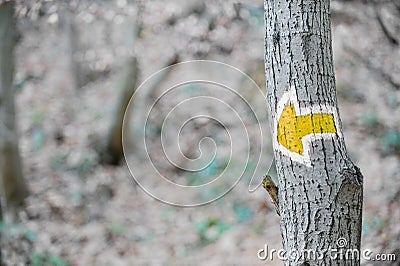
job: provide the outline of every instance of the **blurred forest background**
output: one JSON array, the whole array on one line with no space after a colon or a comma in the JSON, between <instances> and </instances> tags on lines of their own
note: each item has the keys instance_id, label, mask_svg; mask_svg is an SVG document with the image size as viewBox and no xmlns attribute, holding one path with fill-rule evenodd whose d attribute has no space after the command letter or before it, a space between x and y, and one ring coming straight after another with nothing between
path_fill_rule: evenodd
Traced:
<instances>
[{"instance_id":1,"label":"blurred forest background","mask_svg":"<svg viewBox=\"0 0 400 266\"><path fill-rule=\"evenodd\" d=\"M164 67L176 62L197 59L210 59L233 65L248 74L264 91L264 22L262 1L160 1L118 0L24 1L15 1L15 16L19 33L15 51L15 70L14 81L16 117L23 176L29 192L23 208L18 211L16 219L4 217L0 225L1 265L265 265L257 257L257 251L266 244L271 248L281 248L278 217L264 190L246 194L248 184L242 183L223 198L211 204L195 208L180 208L167 205L152 198L136 186L125 163L121 163L119 146L108 139L119 134L118 117L124 110L126 95L150 75ZM395 253L400 261L400 4L397 0L375 1L354 1L331 1L334 60L340 109L348 152L364 174L363 248L370 248L376 253ZM267 265L283 265L280 261L268 261Z\"/></svg>"}]
</instances>

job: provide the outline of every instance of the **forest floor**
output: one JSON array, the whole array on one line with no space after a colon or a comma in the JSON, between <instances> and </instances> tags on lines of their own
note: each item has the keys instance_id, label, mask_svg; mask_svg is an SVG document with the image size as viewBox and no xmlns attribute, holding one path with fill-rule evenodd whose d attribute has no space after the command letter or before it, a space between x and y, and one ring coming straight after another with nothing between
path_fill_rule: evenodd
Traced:
<instances>
[{"instance_id":1,"label":"forest floor","mask_svg":"<svg viewBox=\"0 0 400 266\"><path fill-rule=\"evenodd\" d=\"M175 54L179 54L181 60L206 59L220 61L234 66L246 73L264 90L264 51L263 8L259 1L248 1L242 5L238 17L231 1L226 1L222 4L209 0L195 6L187 1L145 1L139 13L142 24L141 39L132 41L132 32L137 19L139 1L69 1L68 7L59 1L34 1L17 4L18 26L22 35L16 50L16 102L21 151L25 176L30 192L25 210L20 213L21 222L1 225L2 239L3 265L204 265L262 265L283 265L279 260L263 262L258 259L257 251L266 245L277 250L282 247L279 228L279 218L265 191L248 192L247 183L241 182L225 196L210 204L193 208L174 207L154 199L136 185L126 165L108 166L99 164L92 144L94 136L104 136L112 119L116 90L124 62L130 53L137 54L141 70L141 81L158 70ZM400 37L400 11L389 1L375 7L355 1L347 2L332 1L333 50L339 103L347 149L352 159L364 174L363 249L369 248L376 253L395 253L400 261L400 105L400 46L390 41L376 18L378 13L393 36ZM152 170L144 168L139 171L145 173ZM364 261L364 265L375 265Z\"/></svg>"}]
</instances>

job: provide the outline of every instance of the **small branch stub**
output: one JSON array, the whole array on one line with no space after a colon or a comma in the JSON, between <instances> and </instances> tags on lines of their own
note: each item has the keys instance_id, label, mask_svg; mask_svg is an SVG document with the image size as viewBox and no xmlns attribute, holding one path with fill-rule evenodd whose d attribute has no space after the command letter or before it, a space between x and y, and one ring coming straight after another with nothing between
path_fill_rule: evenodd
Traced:
<instances>
[{"instance_id":1,"label":"small branch stub","mask_svg":"<svg viewBox=\"0 0 400 266\"><path fill-rule=\"evenodd\" d=\"M280 217L279 201L278 192L278 188L272 179L269 175L266 175L263 180L262 184L265 190L267 191L271 198L271 201L274 205L277 213Z\"/></svg>"}]
</instances>

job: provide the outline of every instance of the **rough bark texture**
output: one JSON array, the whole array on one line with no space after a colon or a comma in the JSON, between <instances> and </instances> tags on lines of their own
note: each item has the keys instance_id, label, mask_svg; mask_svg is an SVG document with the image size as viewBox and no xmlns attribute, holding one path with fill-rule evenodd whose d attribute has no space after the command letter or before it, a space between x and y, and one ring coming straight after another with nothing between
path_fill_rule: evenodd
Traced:
<instances>
[{"instance_id":1,"label":"rough bark texture","mask_svg":"<svg viewBox=\"0 0 400 266\"><path fill-rule=\"evenodd\" d=\"M2 188L0 190L4 205L7 205L7 209L11 209L22 204L24 199L28 194L26 186L23 179L21 161L18 148L18 139L16 131L14 97L14 90L12 84L14 72L14 67L13 52L16 39L16 34L15 23L13 15L14 2L0 3L0 175Z\"/></svg>"},{"instance_id":2,"label":"rough bark texture","mask_svg":"<svg viewBox=\"0 0 400 266\"><path fill-rule=\"evenodd\" d=\"M330 0L317 1L309 0L265 0L266 37L265 46L267 99L271 118L271 125L274 135L274 146L279 182L279 201L281 213L280 225L284 249L293 254L301 254L307 250L314 250L319 257L311 256L288 256L285 265L360 265L359 259L345 254L348 249L360 249L362 213L362 176L359 170L348 157L343 137L337 104L331 42ZM279 121L279 104L283 95L291 89L295 89L295 99L290 100L302 110L310 110L310 119L313 128L310 135L317 136L309 142L303 144L308 146L309 163L302 162L284 152L281 144L277 139L277 125ZM331 107L336 118L334 133L322 135L316 133L326 132L322 125L315 130L316 112L323 113L327 106ZM340 237L346 240L342 256L337 241ZM303 120L294 120L293 125L297 131L305 126L299 124ZM285 130L283 134L290 134Z\"/></svg>"}]
</instances>

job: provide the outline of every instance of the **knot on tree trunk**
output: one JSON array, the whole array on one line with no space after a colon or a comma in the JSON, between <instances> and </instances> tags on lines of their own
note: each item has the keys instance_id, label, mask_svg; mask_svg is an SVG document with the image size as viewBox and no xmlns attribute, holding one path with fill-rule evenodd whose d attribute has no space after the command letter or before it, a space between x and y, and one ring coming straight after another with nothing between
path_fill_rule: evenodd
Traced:
<instances>
[{"instance_id":1,"label":"knot on tree trunk","mask_svg":"<svg viewBox=\"0 0 400 266\"><path fill-rule=\"evenodd\" d=\"M348 168L343 169L341 172L342 182L341 187L344 185L350 185L358 187L361 187L363 183L363 177L360 169L356 166L354 164L352 169Z\"/></svg>"}]
</instances>

